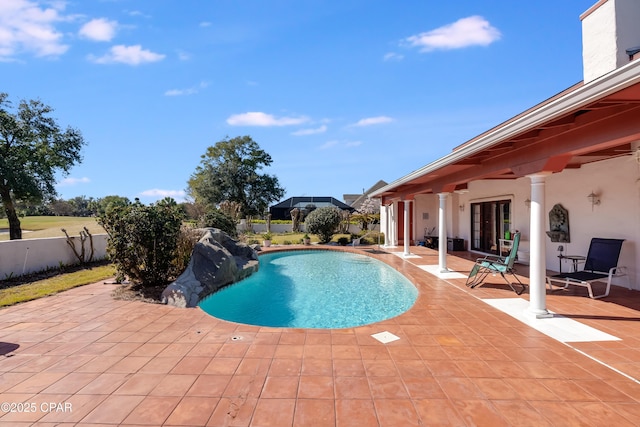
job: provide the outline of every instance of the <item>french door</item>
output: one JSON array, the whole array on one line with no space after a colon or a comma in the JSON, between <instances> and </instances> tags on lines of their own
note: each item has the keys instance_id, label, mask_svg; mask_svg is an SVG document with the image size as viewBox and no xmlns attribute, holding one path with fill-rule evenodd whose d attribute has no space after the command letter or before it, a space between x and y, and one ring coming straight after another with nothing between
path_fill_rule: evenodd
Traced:
<instances>
[{"instance_id":1,"label":"french door","mask_svg":"<svg viewBox=\"0 0 640 427\"><path fill-rule=\"evenodd\" d=\"M471 204L471 233L472 237L471 242L471 248L481 252L497 254L499 250L499 239L505 239L505 233L511 231L511 221L510 200L497 200Z\"/></svg>"}]
</instances>

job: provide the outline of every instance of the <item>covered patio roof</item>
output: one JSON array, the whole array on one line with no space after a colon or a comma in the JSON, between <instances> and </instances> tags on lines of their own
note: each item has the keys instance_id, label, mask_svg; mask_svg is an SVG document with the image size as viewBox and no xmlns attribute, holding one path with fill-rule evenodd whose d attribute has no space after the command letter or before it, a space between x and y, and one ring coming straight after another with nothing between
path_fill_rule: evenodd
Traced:
<instances>
[{"instance_id":1,"label":"covered patio roof","mask_svg":"<svg viewBox=\"0 0 640 427\"><path fill-rule=\"evenodd\" d=\"M579 168L584 164L632 154L635 150L633 143L640 139L640 60L632 62L587 84L579 83L457 147L448 155L436 160L374 192L371 197L381 197L383 204L396 200L411 200L418 194L439 193L465 189L470 181L486 179L514 179L541 172L559 172L568 168Z\"/></svg>"}]
</instances>

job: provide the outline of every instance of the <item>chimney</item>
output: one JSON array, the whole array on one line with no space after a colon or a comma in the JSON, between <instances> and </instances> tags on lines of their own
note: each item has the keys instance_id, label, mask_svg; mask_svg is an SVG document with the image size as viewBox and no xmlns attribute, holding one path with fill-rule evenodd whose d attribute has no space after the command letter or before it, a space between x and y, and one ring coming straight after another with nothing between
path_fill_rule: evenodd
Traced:
<instances>
[{"instance_id":1,"label":"chimney","mask_svg":"<svg viewBox=\"0 0 640 427\"><path fill-rule=\"evenodd\" d=\"M640 0L600 0L581 15L583 39L583 64L584 84L588 83L628 63L640 49Z\"/></svg>"}]
</instances>

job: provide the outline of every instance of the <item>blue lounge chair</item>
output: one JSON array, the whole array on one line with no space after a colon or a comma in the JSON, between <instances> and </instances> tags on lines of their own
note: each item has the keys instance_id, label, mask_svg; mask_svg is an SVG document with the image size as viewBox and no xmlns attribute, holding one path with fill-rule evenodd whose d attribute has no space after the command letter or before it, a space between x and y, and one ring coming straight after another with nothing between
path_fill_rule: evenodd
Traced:
<instances>
[{"instance_id":1,"label":"blue lounge chair","mask_svg":"<svg viewBox=\"0 0 640 427\"><path fill-rule=\"evenodd\" d=\"M488 275L500 274L505 281L514 292L519 295L527 288L515 274L514 265L520 240L520 233L515 233L513 237L513 243L510 251L507 257L497 256L488 256L478 259L471 270L466 282L466 286L473 288L481 286L485 283L485 280ZM511 274L516 280L520 287L518 291L513 285L513 283L506 278L505 274Z\"/></svg>"},{"instance_id":2,"label":"blue lounge chair","mask_svg":"<svg viewBox=\"0 0 640 427\"><path fill-rule=\"evenodd\" d=\"M611 285L611 281L614 276L619 276L626 275L626 268L618 266L619 257L624 239L615 239L593 238L590 244L583 271L579 271L570 273L563 273L547 277L547 282L549 289L553 290L552 286L559 286L565 289L570 285L582 286L587 288L590 298L596 299L605 297L609 295ZM604 293L598 295L594 295L592 287L592 283L606 281L606 287Z\"/></svg>"}]
</instances>

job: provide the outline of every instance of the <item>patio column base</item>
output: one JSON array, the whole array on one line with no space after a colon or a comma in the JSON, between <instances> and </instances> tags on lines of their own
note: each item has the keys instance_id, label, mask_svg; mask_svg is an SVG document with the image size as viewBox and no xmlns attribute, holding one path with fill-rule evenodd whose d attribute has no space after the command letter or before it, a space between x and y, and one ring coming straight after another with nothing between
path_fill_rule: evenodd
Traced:
<instances>
[{"instance_id":1,"label":"patio column base","mask_svg":"<svg viewBox=\"0 0 640 427\"><path fill-rule=\"evenodd\" d=\"M526 318L531 320L536 319L541 319L552 318L554 317L553 313L548 312L545 308L545 310L536 310L531 308L527 308L523 313Z\"/></svg>"}]
</instances>

